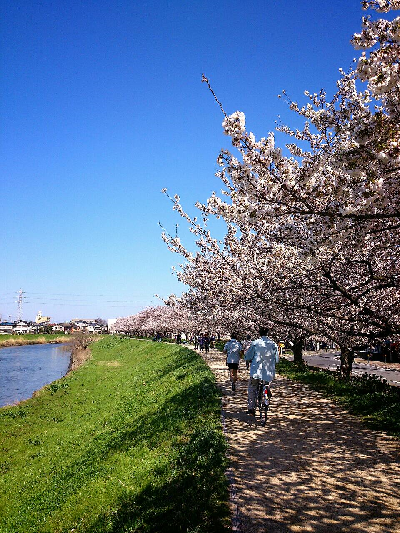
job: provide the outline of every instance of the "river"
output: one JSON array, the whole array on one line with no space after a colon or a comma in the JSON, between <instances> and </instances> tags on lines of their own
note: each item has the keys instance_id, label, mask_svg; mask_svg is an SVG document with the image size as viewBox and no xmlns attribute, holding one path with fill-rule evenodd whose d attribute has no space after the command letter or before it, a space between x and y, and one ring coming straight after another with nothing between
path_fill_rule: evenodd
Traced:
<instances>
[{"instance_id":1,"label":"river","mask_svg":"<svg viewBox=\"0 0 400 533\"><path fill-rule=\"evenodd\" d=\"M37 344L33 345L29 345L0 348L0 408L8 405L12 405L23 400L30 398L35 391L65 375L68 369L70 361L70 352L65 350L64 345L56 344Z\"/></svg>"}]
</instances>

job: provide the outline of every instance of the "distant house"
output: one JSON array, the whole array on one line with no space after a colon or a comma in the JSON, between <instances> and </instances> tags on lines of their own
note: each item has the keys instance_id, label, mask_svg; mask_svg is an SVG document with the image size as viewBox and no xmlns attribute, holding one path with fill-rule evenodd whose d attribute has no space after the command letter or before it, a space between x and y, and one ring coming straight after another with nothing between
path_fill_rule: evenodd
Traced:
<instances>
[{"instance_id":1,"label":"distant house","mask_svg":"<svg viewBox=\"0 0 400 533\"><path fill-rule=\"evenodd\" d=\"M16 334L23 334L32 333L33 328L24 322L20 321L22 322L18 322L16 326L14 327L13 332Z\"/></svg>"},{"instance_id":2,"label":"distant house","mask_svg":"<svg viewBox=\"0 0 400 533\"><path fill-rule=\"evenodd\" d=\"M87 322L83 320L78 320L80 321L71 321L73 322L74 330L83 331L88 331L88 322Z\"/></svg>"},{"instance_id":3,"label":"distant house","mask_svg":"<svg viewBox=\"0 0 400 533\"><path fill-rule=\"evenodd\" d=\"M52 326L52 331L55 332L65 332L65 325L63 324L55 324L53 325Z\"/></svg>"},{"instance_id":4,"label":"distant house","mask_svg":"<svg viewBox=\"0 0 400 533\"><path fill-rule=\"evenodd\" d=\"M12 334L13 332L14 324L10 322L1 322L0 325L0 334Z\"/></svg>"},{"instance_id":5,"label":"distant house","mask_svg":"<svg viewBox=\"0 0 400 533\"><path fill-rule=\"evenodd\" d=\"M100 334L106 331L106 327L101 326L96 323L88 323L83 331L94 334Z\"/></svg>"},{"instance_id":6,"label":"distant house","mask_svg":"<svg viewBox=\"0 0 400 533\"><path fill-rule=\"evenodd\" d=\"M73 331L81 331L94 334L99 334L107 332L107 327L100 324L94 319L72 319L71 322Z\"/></svg>"},{"instance_id":7,"label":"distant house","mask_svg":"<svg viewBox=\"0 0 400 533\"><path fill-rule=\"evenodd\" d=\"M71 323L78 324L78 323L83 324L95 323L96 321L96 319L89 319L75 318L71 320Z\"/></svg>"}]
</instances>

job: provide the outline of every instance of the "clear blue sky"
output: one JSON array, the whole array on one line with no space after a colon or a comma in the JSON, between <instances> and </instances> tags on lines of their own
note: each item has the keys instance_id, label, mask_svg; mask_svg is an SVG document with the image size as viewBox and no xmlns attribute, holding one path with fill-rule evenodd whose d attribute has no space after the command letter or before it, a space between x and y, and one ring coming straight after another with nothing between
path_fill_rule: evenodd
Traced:
<instances>
[{"instance_id":1,"label":"clear blue sky","mask_svg":"<svg viewBox=\"0 0 400 533\"><path fill-rule=\"evenodd\" d=\"M77 317L117 317L134 313L144 306L158 302L154 294L180 293L182 289L171 273L171 266L179 263L179 258L169 253L160 237L159 219L172 232L178 220L166 198L159 191L164 187L180 196L189 210L196 200L203 201L221 185L214 175L219 148L229 146L221 128L222 116L205 84L201 84L201 72L206 73L227 112L245 111L249 128L260 138L272 130L278 115L291 124L294 119L277 95L284 88L293 99L301 99L305 89L334 91L339 67L348 68L356 54L349 42L352 34L360 29L362 13L359 0L213 1L154 0L144 1L120 0L3 0L1 7L1 81L0 216L2 243L0 286L0 310L3 320L17 315L16 296L20 287L25 291L23 317L32 320L39 310L56 322Z\"/></svg>"}]
</instances>

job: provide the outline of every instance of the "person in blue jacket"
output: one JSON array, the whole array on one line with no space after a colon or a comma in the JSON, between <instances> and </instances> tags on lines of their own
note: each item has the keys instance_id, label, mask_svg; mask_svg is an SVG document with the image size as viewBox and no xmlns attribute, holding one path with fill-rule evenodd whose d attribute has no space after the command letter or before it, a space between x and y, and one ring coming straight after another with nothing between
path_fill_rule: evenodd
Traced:
<instances>
[{"instance_id":1,"label":"person in blue jacket","mask_svg":"<svg viewBox=\"0 0 400 533\"><path fill-rule=\"evenodd\" d=\"M268 338L269 329L265 327L260 327L259 331L260 337L252 342L245 354L245 360L250 362L250 375L248 387L248 413L255 416L256 399L257 387L260 380L270 383L275 378L275 366L279 359L279 352L278 347L275 342Z\"/></svg>"}]
</instances>

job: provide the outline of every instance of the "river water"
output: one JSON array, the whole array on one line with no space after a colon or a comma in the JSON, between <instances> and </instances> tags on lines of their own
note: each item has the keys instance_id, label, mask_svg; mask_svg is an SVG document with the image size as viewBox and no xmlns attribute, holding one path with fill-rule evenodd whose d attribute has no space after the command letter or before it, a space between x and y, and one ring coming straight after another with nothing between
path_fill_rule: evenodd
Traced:
<instances>
[{"instance_id":1,"label":"river water","mask_svg":"<svg viewBox=\"0 0 400 533\"><path fill-rule=\"evenodd\" d=\"M64 345L56 344L38 344L34 345L29 345L0 348L0 407L11 405L31 397L33 392L65 375L68 369L70 360L70 353L64 349Z\"/></svg>"}]
</instances>

